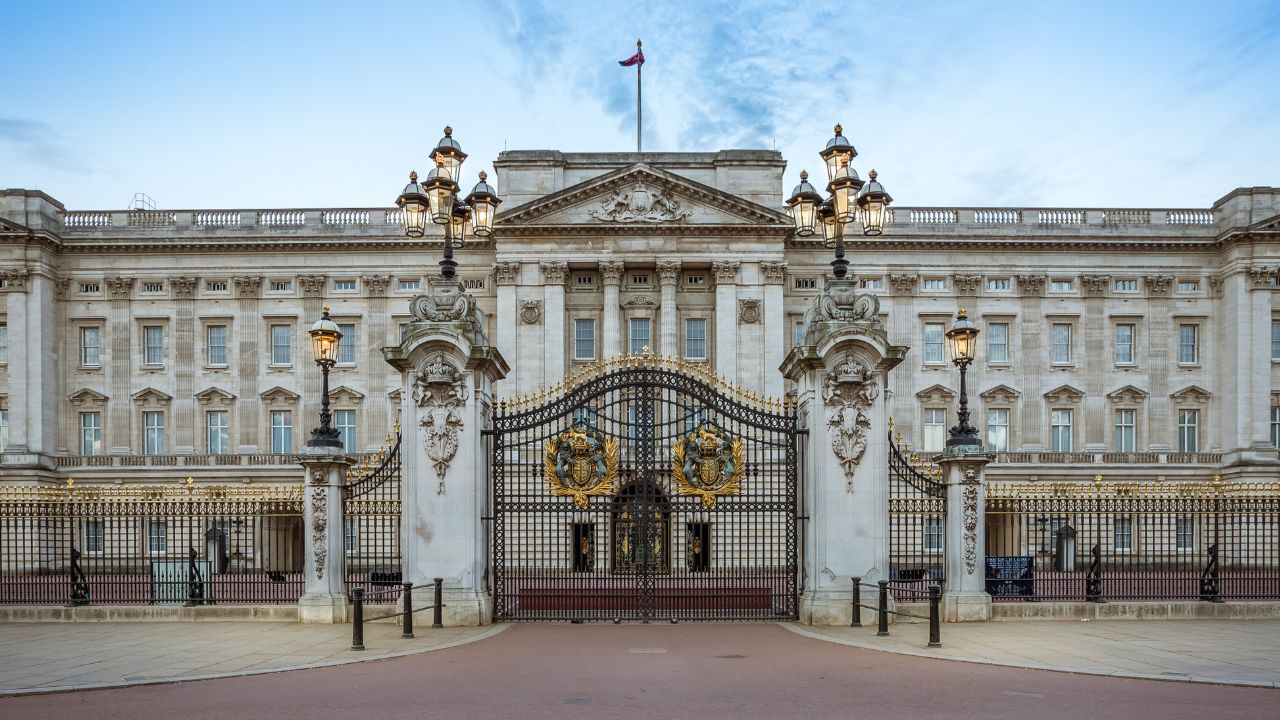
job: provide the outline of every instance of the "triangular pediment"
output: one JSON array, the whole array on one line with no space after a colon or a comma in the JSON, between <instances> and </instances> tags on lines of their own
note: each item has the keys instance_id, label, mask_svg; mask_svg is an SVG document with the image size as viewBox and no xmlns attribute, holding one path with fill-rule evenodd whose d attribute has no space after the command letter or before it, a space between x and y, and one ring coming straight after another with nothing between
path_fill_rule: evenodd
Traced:
<instances>
[{"instance_id":1,"label":"triangular pediment","mask_svg":"<svg viewBox=\"0 0 1280 720\"><path fill-rule=\"evenodd\" d=\"M935 384L916 393L916 397L922 402L939 401L950 401L956 397L956 393L952 390L940 384Z\"/></svg>"},{"instance_id":2,"label":"triangular pediment","mask_svg":"<svg viewBox=\"0 0 1280 720\"><path fill-rule=\"evenodd\" d=\"M1118 402L1127 402L1134 403L1141 402L1149 396L1149 393L1133 385L1126 385L1107 394L1108 399Z\"/></svg>"},{"instance_id":3,"label":"triangular pediment","mask_svg":"<svg viewBox=\"0 0 1280 720\"><path fill-rule=\"evenodd\" d=\"M105 395L89 388L83 388L67 396L68 400L76 405L104 405L109 398Z\"/></svg>"},{"instance_id":4,"label":"triangular pediment","mask_svg":"<svg viewBox=\"0 0 1280 720\"><path fill-rule=\"evenodd\" d=\"M271 403L276 403L291 404L297 401L300 397L300 395L280 386L275 386L259 394L259 396L264 402Z\"/></svg>"},{"instance_id":5,"label":"triangular pediment","mask_svg":"<svg viewBox=\"0 0 1280 720\"><path fill-rule=\"evenodd\" d=\"M342 403L355 403L363 400L365 396L364 394L347 386L343 385L330 390L329 394L330 400Z\"/></svg>"},{"instance_id":6,"label":"triangular pediment","mask_svg":"<svg viewBox=\"0 0 1280 720\"><path fill-rule=\"evenodd\" d=\"M548 226L587 225L599 230L648 229L673 226L731 225L774 226L783 231L791 229L791 221L786 214L644 163L636 163L499 213L494 224L500 230L512 230L526 226L544 227Z\"/></svg>"},{"instance_id":7,"label":"triangular pediment","mask_svg":"<svg viewBox=\"0 0 1280 720\"><path fill-rule=\"evenodd\" d=\"M1001 384L979 393L979 397L986 401L1010 402L1018 398L1021 394L1019 391L1007 385Z\"/></svg>"},{"instance_id":8,"label":"triangular pediment","mask_svg":"<svg viewBox=\"0 0 1280 720\"><path fill-rule=\"evenodd\" d=\"M203 405L229 405L236 397L229 392L213 386L195 394L194 397Z\"/></svg>"},{"instance_id":9,"label":"triangular pediment","mask_svg":"<svg viewBox=\"0 0 1280 720\"><path fill-rule=\"evenodd\" d=\"M1205 403L1213 394L1198 385L1190 385L1170 394L1170 397L1177 402L1184 403Z\"/></svg>"},{"instance_id":10,"label":"triangular pediment","mask_svg":"<svg viewBox=\"0 0 1280 720\"><path fill-rule=\"evenodd\" d=\"M166 404L172 400L172 396L167 394L152 387L148 387L131 395L131 397L135 402L140 404L153 403Z\"/></svg>"},{"instance_id":11,"label":"triangular pediment","mask_svg":"<svg viewBox=\"0 0 1280 720\"><path fill-rule=\"evenodd\" d=\"M1085 397L1085 393L1079 389L1069 385L1062 385L1043 394L1043 396L1049 403L1066 402L1077 403Z\"/></svg>"}]
</instances>

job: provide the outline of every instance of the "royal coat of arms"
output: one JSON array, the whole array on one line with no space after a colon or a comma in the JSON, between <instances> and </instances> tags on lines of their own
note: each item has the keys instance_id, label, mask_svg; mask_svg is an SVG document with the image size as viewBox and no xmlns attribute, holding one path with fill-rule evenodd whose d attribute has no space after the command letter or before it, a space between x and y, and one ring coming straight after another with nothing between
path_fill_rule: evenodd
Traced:
<instances>
[{"instance_id":1,"label":"royal coat of arms","mask_svg":"<svg viewBox=\"0 0 1280 720\"><path fill-rule=\"evenodd\" d=\"M617 488L619 451L616 440L605 438L604 434L579 419L562 434L548 441L545 446L544 463L545 474L551 493L557 497L572 496L576 508L586 508L589 496L605 496L613 494Z\"/></svg>"},{"instance_id":2,"label":"royal coat of arms","mask_svg":"<svg viewBox=\"0 0 1280 720\"><path fill-rule=\"evenodd\" d=\"M708 420L696 430L674 444L672 451L672 475L679 494L700 496L703 507L711 507L715 505L719 497L739 492L745 472L745 451L741 439L728 436Z\"/></svg>"}]
</instances>

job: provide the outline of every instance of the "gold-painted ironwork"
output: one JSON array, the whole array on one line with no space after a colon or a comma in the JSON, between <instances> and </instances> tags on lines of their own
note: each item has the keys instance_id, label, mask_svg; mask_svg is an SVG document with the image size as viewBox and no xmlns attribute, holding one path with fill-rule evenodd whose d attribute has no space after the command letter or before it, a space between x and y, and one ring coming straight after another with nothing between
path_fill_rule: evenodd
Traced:
<instances>
[{"instance_id":1,"label":"gold-painted ironwork","mask_svg":"<svg viewBox=\"0 0 1280 720\"><path fill-rule=\"evenodd\" d=\"M586 508L589 497L613 495L617 490L619 449L617 441L608 437L582 420L578 420L567 430L557 437L546 442L544 453L544 470L550 492L557 497L572 497L576 508Z\"/></svg>"},{"instance_id":2,"label":"gold-painted ironwork","mask_svg":"<svg viewBox=\"0 0 1280 720\"><path fill-rule=\"evenodd\" d=\"M699 496L704 507L713 507L720 497L739 493L745 473L745 449L741 439L729 436L709 421L704 421L702 425L685 437L676 441L672 448L672 473L677 492L681 494Z\"/></svg>"}]
</instances>

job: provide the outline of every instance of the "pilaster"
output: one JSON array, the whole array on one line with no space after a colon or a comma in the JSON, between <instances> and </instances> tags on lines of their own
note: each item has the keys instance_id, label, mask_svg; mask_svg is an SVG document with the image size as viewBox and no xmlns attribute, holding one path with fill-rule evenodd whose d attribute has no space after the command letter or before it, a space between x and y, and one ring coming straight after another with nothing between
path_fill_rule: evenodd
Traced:
<instances>
[{"instance_id":1,"label":"pilaster","mask_svg":"<svg viewBox=\"0 0 1280 720\"><path fill-rule=\"evenodd\" d=\"M361 278L368 305L368 313L364 320L366 324L365 343L356 349L358 362L362 368L378 368L380 364L377 349L388 338L390 314L388 310L386 293L390 280L389 275L366 275ZM393 388L388 385L386 374L376 371L365 371L361 373L368 385L364 424L375 432L367 434L369 446L377 446L381 435L374 422L391 424L388 394Z\"/></svg>"},{"instance_id":2,"label":"pilaster","mask_svg":"<svg viewBox=\"0 0 1280 720\"><path fill-rule=\"evenodd\" d=\"M683 353L679 347L679 339L678 318L676 304L676 291L681 269L680 260L658 260L655 267L660 283L660 346L657 353L682 357Z\"/></svg>"},{"instance_id":3,"label":"pilaster","mask_svg":"<svg viewBox=\"0 0 1280 720\"><path fill-rule=\"evenodd\" d=\"M599 266L603 287L603 296L602 343L601 358L613 357L621 354L620 309L620 282L624 267L624 262L615 260L600 261Z\"/></svg>"},{"instance_id":4,"label":"pilaster","mask_svg":"<svg viewBox=\"0 0 1280 720\"><path fill-rule=\"evenodd\" d=\"M715 311L715 371L728 382L738 381L737 364L737 335L738 329L737 306L737 279L740 263L735 261L725 261L712 263L712 273L715 279L716 306Z\"/></svg>"},{"instance_id":5,"label":"pilaster","mask_svg":"<svg viewBox=\"0 0 1280 720\"><path fill-rule=\"evenodd\" d=\"M517 305L517 287L520 279L521 265L520 261L501 261L494 264L494 278L496 294L495 345L504 356L519 357L518 336L517 330L519 319L520 309ZM519 362L507 378L499 384L499 391L503 394L514 394L519 386Z\"/></svg>"},{"instance_id":6,"label":"pilaster","mask_svg":"<svg viewBox=\"0 0 1280 720\"><path fill-rule=\"evenodd\" d=\"M174 341L175 361L175 392L172 408L173 417L169 420L172 436L171 452L175 454L195 454L196 421L195 412L194 382L198 365L195 356L195 310L194 295L199 279L193 276L173 276L168 279L175 307Z\"/></svg>"},{"instance_id":7,"label":"pilaster","mask_svg":"<svg viewBox=\"0 0 1280 720\"><path fill-rule=\"evenodd\" d=\"M774 371L781 366L789 342L785 311L785 285L787 264L783 262L762 262L760 267L763 284L763 330L764 338L763 391L766 396L781 397L784 391L782 374Z\"/></svg>"},{"instance_id":8,"label":"pilaster","mask_svg":"<svg viewBox=\"0 0 1280 720\"><path fill-rule=\"evenodd\" d=\"M259 307L263 278L259 276L242 276L233 278L234 289L240 307L235 324L237 337L237 352L236 365L238 374L239 400L229 439L238 453L258 453L258 380L262 367L261 347L266 329L262 322Z\"/></svg>"},{"instance_id":9,"label":"pilaster","mask_svg":"<svg viewBox=\"0 0 1280 720\"><path fill-rule=\"evenodd\" d=\"M566 373L566 357L567 351L565 299L565 283L567 276L567 263L560 261L544 261L539 263L544 279L544 301L543 324L544 336L543 359L543 379L545 383L552 383L564 377Z\"/></svg>"},{"instance_id":10,"label":"pilaster","mask_svg":"<svg viewBox=\"0 0 1280 720\"><path fill-rule=\"evenodd\" d=\"M1018 275L1017 280L1018 291L1021 298L1021 336L1017 351L1022 355L1018 361L1025 367L1050 367L1047 349L1043 339L1046 333L1043 310L1043 296L1047 278L1042 275ZM1037 410L1035 403L1047 387L1041 373L1023 373L1023 397L1029 400L1030 404L1022 409L1020 434L1022 450L1041 450L1047 437L1044 412Z\"/></svg>"},{"instance_id":11,"label":"pilaster","mask_svg":"<svg viewBox=\"0 0 1280 720\"><path fill-rule=\"evenodd\" d=\"M135 278L115 276L104 278L110 298L110 311L107 332L109 339L110 354L107 359L110 402L103 420L105 427L104 437L108 454L131 455L130 438L134 436L131 431L132 405L128 400L130 393L131 370L141 365L141 357L132 357L132 323L130 305Z\"/></svg>"}]
</instances>

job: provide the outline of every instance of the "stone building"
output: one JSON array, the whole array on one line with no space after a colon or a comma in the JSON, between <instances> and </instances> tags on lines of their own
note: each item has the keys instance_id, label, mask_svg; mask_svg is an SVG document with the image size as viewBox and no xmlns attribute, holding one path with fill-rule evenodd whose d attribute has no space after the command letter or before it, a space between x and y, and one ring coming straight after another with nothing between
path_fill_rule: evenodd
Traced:
<instances>
[{"instance_id":1,"label":"stone building","mask_svg":"<svg viewBox=\"0 0 1280 720\"><path fill-rule=\"evenodd\" d=\"M71 211L42 191L0 190L0 473L10 482L104 481L290 479L319 407L320 374L312 362L306 330L327 305L345 334L330 391L337 424L350 451L376 450L390 430L401 400L399 376L379 350L394 344L439 257L440 235L405 240L394 208ZM849 257L861 289L877 295L891 343L912 349L890 379L888 408L905 443L927 450L939 449L956 417L958 378L941 338L958 308L966 308L983 332L969 384L984 442L999 455L987 472L992 479L1138 479L1275 478L1280 417L1280 189L1243 187L1200 209L966 208L895 206L883 236L853 238ZM793 390L779 371L829 273L830 253L817 240L796 238L782 202L792 183L780 153L759 149L701 153L574 153L508 150L493 163L502 204L492 238L469 241L457 254L459 276L483 312L489 338L512 367L496 391L506 398L535 392L604 357L649 351L705 364L728 381L771 397Z\"/></svg>"}]
</instances>

